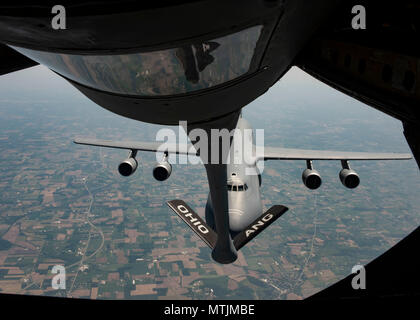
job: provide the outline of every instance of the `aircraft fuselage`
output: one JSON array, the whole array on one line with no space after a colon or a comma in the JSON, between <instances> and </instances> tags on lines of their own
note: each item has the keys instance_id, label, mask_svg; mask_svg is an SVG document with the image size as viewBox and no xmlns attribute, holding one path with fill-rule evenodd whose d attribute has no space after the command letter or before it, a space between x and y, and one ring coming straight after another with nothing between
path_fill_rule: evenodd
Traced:
<instances>
[{"instance_id":1,"label":"aircraft fuselage","mask_svg":"<svg viewBox=\"0 0 420 320\"><path fill-rule=\"evenodd\" d=\"M235 144L234 137L231 144L230 151L230 160L226 167L227 174L226 187L228 205L229 227L230 231L234 234L243 230L263 212L260 190L260 181L258 175L249 173L257 170L255 162L248 164L244 158L244 149L235 149ZM240 117L236 129L240 131L240 136L243 140L243 146L254 146L253 130L248 121ZM213 215L214 214L210 194L206 208L206 221L214 228Z\"/></svg>"}]
</instances>

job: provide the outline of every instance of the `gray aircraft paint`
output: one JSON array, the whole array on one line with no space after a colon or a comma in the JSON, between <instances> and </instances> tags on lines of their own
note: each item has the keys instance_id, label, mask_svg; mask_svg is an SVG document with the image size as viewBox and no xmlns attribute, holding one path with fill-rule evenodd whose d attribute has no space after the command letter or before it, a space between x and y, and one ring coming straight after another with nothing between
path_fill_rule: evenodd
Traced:
<instances>
[{"instance_id":1,"label":"gray aircraft paint","mask_svg":"<svg viewBox=\"0 0 420 320\"><path fill-rule=\"evenodd\" d=\"M253 221L262 214L263 210L260 191L258 175L246 175L246 168L251 166L246 164L243 154L234 148L234 141L232 141L230 152L231 158L230 164L226 164L227 177L226 186L228 203L229 223L230 230L234 232L239 232L243 230ZM236 128L241 131L241 135L244 139L243 144L251 143L252 146L254 143L252 134L248 134L252 129L248 121L240 116ZM206 213L207 223L211 226L215 226L211 216L213 208L210 195L206 209L211 211ZM241 191L227 191L227 184L237 187L247 185L248 189ZM234 161L235 156L242 157L238 161ZM236 162L241 164L234 164ZM236 156L234 154L236 150Z\"/></svg>"}]
</instances>

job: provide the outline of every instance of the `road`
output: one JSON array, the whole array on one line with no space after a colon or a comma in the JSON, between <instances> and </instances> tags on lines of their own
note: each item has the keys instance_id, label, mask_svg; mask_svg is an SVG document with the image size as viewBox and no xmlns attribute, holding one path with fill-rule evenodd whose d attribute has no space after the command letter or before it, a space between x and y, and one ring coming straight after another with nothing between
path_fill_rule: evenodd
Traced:
<instances>
[{"instance_id":1,"label":"road","mask_svg":"<svg viewBox=\"0 0 420 320\"><path fill-rule=\"evenodd\" d=\"M73 291L74 285L79 274L80 270L83 265L85 261L95 256L103 248L104 242L104 235L102 230L96 226L89 220L89 216L91 213L91 209L94 202L94 196L89 189L87 185L87 177L82 179L84 186L90 197L90 203L85 215L85 219L84 221L88 223L91 227L89 231L88 238L80 261L70 265L66 266L66 270L69 270L75 266L78 266L75 277L73 279L71 286L67 292L67 296L71 298L71 292ZM91 255L87 256L86 255L93 232L98 232L101 236L101 244Z\"/></svg>"}]
</instances>

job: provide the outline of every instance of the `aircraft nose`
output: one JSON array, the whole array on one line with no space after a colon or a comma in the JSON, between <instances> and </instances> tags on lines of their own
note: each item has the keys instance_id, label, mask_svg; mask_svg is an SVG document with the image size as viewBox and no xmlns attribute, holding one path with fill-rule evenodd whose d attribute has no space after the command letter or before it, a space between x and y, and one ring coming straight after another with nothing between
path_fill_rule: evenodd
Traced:
<instances>
[{"instance_id":1,"label":"aircraft nose","mask_svg":"<svg viewBox=\"0 0 420 320\"><path fill-rule=\"evenodd\" d=\"M247 226L246 222L248 222L244 218L244 211L237 209L229 209L229 221L230 229L233 231L241 231Z\"/></svg>"},{"instance_id":2,"label":"aircraft nose","mask_svg":"<svg viewBox=\"0 0 420 320\"><path fill-rule=\"evenodd\" d=\"M242 210L236 209L229 209L229 216L234 215L239 215L239 216L243 215L244 212Z\"/></svg>"}]
</instances>

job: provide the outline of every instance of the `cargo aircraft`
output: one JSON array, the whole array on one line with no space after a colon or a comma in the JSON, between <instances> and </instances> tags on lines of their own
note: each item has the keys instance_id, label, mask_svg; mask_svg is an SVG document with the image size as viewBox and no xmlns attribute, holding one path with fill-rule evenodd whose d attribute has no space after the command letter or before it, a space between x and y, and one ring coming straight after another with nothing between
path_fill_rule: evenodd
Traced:
<instances>
[{"instance_id":1,"label":"cargo aircraft","mask_svg":"<svg viewBox=\"0 0 420 320\"><path fill-rule=\"evenodd\" d=\"M226 173L219 176L215 173L209 181L210 192L205 209L205 221L186 203L182 200L177 199L166 202L169 206L212 250L212 256L215 261L225 264L234 262L237 257L237 252L289 209L285 206L275 205L263 213L260 190L262 179L256 163L261 160L305 160L307 168L302 172L302 181L306 187L313 190L319 188L322 182L321 176L313 167L312 160L341 160L342 169L339 173L339 179L344 186L351 189L356 188L360 181L358 174L349 166L349 160L402 160L411 159L411 154L385 153L348 152L337 151L293 149L270 147L258 148L255 144L253 131L248 121L240 115L235 129L232 134L232 141L228 147L228 158L224 157L226 164L213 162L209 164L208 160L216 148L221 149L219 145L213 144L203 162L210 172L217 171L220 166L226 166ZM123 176L130 176L136 171L138 164L137 151L162 152L163 157L162 161L156 164L153 170L153 177L159 181L165 181L170 177L172 170L172 165L168 160L169 154L180 154L190 156L200 156L204 158L200 152L203 148L199 141L192 145L168 144L162 144L158 142L114 141L80 138L73 140L78 144L103 147L125 149L129 150L129 157L118 165L118 171ZM246 146L251 146L251 153L247 158ZM237 129L240 134L233 134Z\"/></svg>"}]
</instances>

